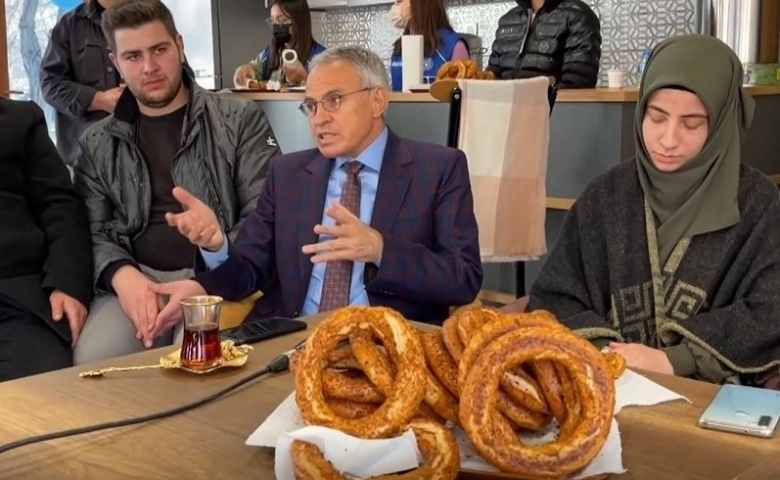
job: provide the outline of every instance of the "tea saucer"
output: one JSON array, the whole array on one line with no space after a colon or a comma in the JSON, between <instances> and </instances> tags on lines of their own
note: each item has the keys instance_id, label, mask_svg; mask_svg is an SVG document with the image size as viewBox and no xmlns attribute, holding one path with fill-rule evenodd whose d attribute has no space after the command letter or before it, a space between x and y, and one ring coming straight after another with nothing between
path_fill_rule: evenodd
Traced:
<instances>
[{"instance_id":1,"label":"tea saucer","mask_svg":"<svg viewBox=\"0 0 780 480\"><path fill-rule=\"evenodd\" d=\"M221 344L222 360L220 364L204 370L196 370L182 365L180 360L181 350L180 348L161 357L158 364L150 365L141 365L121 367L107 367L100 369L81 372L78 374L82 378L101 378L110 373L135 371L153 369L178 369L186 371L190 373L202 374L211 372L226 367L241 367L245 365L248 359L248 353L252 350L252 346L248 345L244 345L236 346L232 340L222 340Z\"/></svg>"},{"instance_id":2,"label":"tea saucer","mask_svg":"<svg viewBox=\"0 0 780 480\"><path fill-rule=\"evenodd\" d=\"M227 367L241 367L245 365L248 359L249 352L253 348L249 345L243 345L237 346L230 340L224 340L221 342L222 358L221 364L205 369L193 369L182 365L180 358L181 352L180 348L165 355L160 358L160 364L165 368L177 368L192 373L200 374L207 373Z\"/></svg>"}]
</instances>

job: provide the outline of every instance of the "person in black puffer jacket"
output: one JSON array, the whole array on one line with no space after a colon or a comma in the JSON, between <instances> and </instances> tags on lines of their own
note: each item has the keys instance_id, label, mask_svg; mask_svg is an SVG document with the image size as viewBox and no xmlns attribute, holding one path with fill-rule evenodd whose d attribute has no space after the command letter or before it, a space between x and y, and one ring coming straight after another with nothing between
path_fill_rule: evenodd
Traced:
<instances>
[{"instance_id":1,"label":"person in black puffer jacket","mask_svg":"<svg viewBox=\"0 0 780 480\"><path fill-rule=\"evenodd\" d=\"M487 69L500 79L526 78L545 75L554 76L558 85L564 88L591 88L596 86L601 54L601 41L600 20L589 6L580 0L517 0L518 5L500 18Z\"/></svg>"}]
</instances>

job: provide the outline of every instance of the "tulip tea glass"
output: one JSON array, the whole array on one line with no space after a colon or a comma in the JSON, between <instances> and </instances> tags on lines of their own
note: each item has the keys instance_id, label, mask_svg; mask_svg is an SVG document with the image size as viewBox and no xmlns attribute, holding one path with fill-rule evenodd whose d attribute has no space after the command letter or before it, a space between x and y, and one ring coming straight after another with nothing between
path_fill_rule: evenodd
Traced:
<instances>
[{"instance_id":1,"label":"tulip tea glass","mask_svg":"<svg viewBox=\"0 0 780 480\"><path fill-rule=\"evenodd\" d=\"M223 298L216 296L203 295L184 298L180 301L184 319L184 334L181 351L181 362L183 367L195 371L208 370L219 366L222 361L221 342L219 330L219 320Z\"/></svg>"}]
</instances>

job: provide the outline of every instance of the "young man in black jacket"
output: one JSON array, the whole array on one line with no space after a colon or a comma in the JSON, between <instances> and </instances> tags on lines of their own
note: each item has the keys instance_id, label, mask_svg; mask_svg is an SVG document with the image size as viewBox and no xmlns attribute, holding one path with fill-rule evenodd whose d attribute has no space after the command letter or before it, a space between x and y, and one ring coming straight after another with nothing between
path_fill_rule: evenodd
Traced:
<instances>
[{"instance_id":1,"label":"young man in black jacket","mask_svg":"<svg viewBox=\"0 0 780 480\"><path fill-rule=\"evenodd\" d=\"M600 20L589 6L580 0L517 0L518 5L500 18L487 69L492 71L497 78L508 79L553 76L561 88L593 88L597 84L601 52L601 41Z\"/></svg>"},{"instance_id":2,"label":"young man in black jacket","mask_svg":"<svg viewBox=\"0 0 780 480\"><path fill-rule=\"evenodd\" d=\"M34 103L0 99L0 223L3 227L0 237L0 382L71 366L73 360L72 347L78 340L93 294L93 267L92 244L86 210L83 201L72 185L67 169L50 138L42 110Z\"/></svg>"}]
</instances>

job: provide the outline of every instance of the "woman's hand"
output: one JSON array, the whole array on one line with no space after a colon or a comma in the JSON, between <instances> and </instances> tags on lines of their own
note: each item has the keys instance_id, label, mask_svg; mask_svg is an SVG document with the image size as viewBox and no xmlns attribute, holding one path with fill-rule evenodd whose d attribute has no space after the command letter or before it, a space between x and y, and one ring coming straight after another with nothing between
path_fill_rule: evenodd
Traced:
<instances>
[{"instance_id":1,"label":"woman's hand","mask_svg":"<svg viewBox=\"0 0 780 480\"><path fill-rule=\"evenodd\" d=\"M283 70L288 82L292 83L299 84L307 80L308 74L304 66L299 62L301 61L297 61L289 64L283 64Z\"/></svg>"},{"instance_id":2,"label":"woman's hand","mask_svg":"<svg viewBox=\"0 0 780 480\"><path fill-rule=\"evenodd\" d=\"M663 350L655 349L642 344L632 343L628 344L615 342L611 342L608 347L614 352L619 354L625 358L627 367L635 368L647 371L670 375L674 375L674 371L667 355Z\"/></svg>"},{"instance_id":3,"label":"woman's hand","mask_svg":"<svg viewBox=\"0 0 780 480\"><path fill-rule=\"evenodd\" d=\"M244 64L237 68L234 74L234 86L237 88L247 88L249 80L257 80L257 73L253 66L248 64Z\"/></svg>"}]
</instances>

